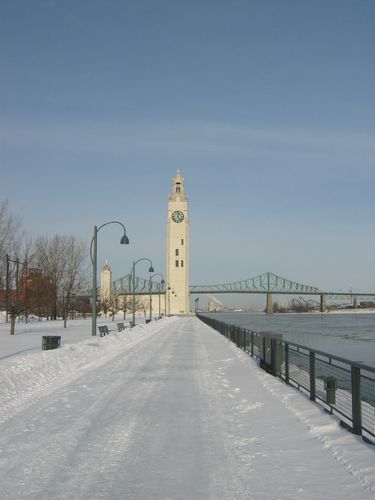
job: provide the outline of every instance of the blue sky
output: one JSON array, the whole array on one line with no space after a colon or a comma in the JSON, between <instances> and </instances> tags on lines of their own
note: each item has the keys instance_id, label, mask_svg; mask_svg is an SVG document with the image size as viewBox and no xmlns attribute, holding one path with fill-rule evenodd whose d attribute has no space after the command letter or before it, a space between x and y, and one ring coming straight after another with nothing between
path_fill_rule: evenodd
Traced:
<instances>
[{"instance_id":1,"label":"blue sky","mask_svg":"<svg viewBox=\"0 0 375 500\"><path fill-rule=\"evenodd\" d=\"M107 227L99 234L99 259L109 258L116 278L128 272L133 259L146 256L153 260L156 271L165 272L165 251L167 199L177 167L183 172L190 202L191 284L219 283L247 278L268 271L321 288L375 291L375 152L374 141L375 119L375 2L363 0L253 0L148 1L92 0L40 1L2 0L0 7L0 110L1 116L0 199L8 198L11 210L21 216L31 235L74 234L90 244L93 225L116 219L125 222L132 245L119 247L117 226Z\"/></svg>"}]
</instances>

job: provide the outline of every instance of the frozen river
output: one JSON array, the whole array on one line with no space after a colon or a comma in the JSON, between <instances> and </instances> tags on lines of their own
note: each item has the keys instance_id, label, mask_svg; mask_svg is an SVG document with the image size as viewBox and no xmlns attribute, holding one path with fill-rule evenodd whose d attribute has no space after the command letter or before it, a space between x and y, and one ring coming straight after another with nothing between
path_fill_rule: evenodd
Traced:
<instances>
[{"instance_id":1,"label":"frozen river","mask_svg":"<svg viewBox=\"0 0 375 500\"><path fill-rule=\"evenodd\" d=\"M258 332L263 331L282 334L284 339L315 349L352 360L361 362L375 366L375 313L310 314L275 314L271 315L238 312L234 313L205 313L208 317L213 317L221 321L251 329Z\"/></svg>"}]
</instances>

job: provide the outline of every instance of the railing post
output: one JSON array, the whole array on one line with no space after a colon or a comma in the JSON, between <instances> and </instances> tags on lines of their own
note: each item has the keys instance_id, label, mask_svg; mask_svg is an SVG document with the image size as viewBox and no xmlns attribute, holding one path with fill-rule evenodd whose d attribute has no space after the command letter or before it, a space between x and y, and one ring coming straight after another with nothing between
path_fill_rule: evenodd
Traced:
<instances>
[{"instance_id":1,"label":"railing post","mask_svg":"<svg viewBox=\"0 0 375 500\"><path fill-rule=\"evenodd\" d=\"M352 411L353 429L353 433L358 435L362 435L362 429L361 406L361 385L360 368L355 366L351 366L351 376L352 398Z\"/></svg>"},{"instance_id":2,"label":"railing post","mask_svg":"<svg viewBox=\"0 0 375 500\"><path fill-rule=\"evenodd\" d=\"M254 354L254 333L255 332L251 331L251 355L253 358Z\"/></svg>"},{"instance_id":3,"label":"railing post","mask_svg":"<svg viewBox=\"0 0 375 500\"><path fill-rule=\"evenodd\" d=\"M311 401L315 401L316 397L316 387L315 366L315 353L310 351L309 354L309 358L310 386L310 399Z\"/></svg>"},{"instance_id":4,"label":"railing post","mask_svg":"<svg viewBox=\"0 0 375 500\"><path fill-rule=\"evenodd\" d=\"M263 334L262 343L263 347L262 351L261 360L261 367L265 368L264 367L266 364L266 340L264 335ZM262 364L262 360L263 362L263 367Z\"/></svg>"},{"instance_id":5,"label":"railing post","mask_svg":"<svg viewBox=\"0 0 375 500\"><path fill-rule=\"evenodd\" d=\"M271 354L271 365L272 375L275 376L276 376L276 342L275 338L271 338L270 340Z\"/></svg>"},{"instance_id":6,"label":"railing post","mask_svg":"<svg viewBox=\"0 0 375 500\"><path fill-rule=\"evenodd\" d=\"M286 341L285 344L285 349L284 353L285 357L285 381L288 385L289 383L289 345Z\"/></svg>"},{"instance_id":7,"label":"railing post","mask_svg":"<svg viewBox=\"0 0 375 500\"><path fill-rule=\"evenodd\" d=\"M243 350L246 351L246 347L247 343L246 345L247 335L247 331L245 330L243 330Z\"/></svg>"}]
</instances>

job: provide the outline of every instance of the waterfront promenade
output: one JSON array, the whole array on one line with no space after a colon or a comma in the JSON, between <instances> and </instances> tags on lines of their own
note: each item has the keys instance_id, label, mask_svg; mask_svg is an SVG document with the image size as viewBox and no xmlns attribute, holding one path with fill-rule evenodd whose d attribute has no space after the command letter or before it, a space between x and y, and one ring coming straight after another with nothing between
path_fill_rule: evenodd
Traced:
<instances>
[{"instance_id":1,"label":"waterfront promenade","mask_svg":"<svg viewBox=\"0 0 375 500\"><path fill-rule=\"evenodd\" d=\"M295 390L258 368L255 361L220 335L194 317L167 319L136 327L119 335L105 338L90 338L80 343L67 345L56 351L38 352L0 362L0 381L3 391L0 414L0 476L3 499L88 499L229 499L369 499L375 496L375 452L373 448L341 428L336 420Z\"/></svg>"}]
</instances>

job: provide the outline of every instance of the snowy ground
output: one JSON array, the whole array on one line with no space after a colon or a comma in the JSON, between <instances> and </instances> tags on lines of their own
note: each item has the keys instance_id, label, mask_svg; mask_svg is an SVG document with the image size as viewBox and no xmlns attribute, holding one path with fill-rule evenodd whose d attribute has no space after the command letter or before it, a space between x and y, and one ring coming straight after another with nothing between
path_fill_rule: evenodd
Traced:
<instances>
[{"instance_id":1,"label":"snowy ground","mask_svg":"<svg viewBox=\"0 0 375 500\"><path fill-rule=\"evenodd\" d=\"M133 500L258 499L369 499L375 497L375 449L339 427L337 421L296 391L259 369L254 360L195 318L168 318L106 337L90 337L90 322L71 322L67 332L63 332L63 348L51 351L40 351L41 335L46 334L61 334L60 327L35 323L13 337L8 336L3 324L0 328L0 465L1 499L129 499Z\"/></svg>"},{"instance_id":2,"label":"snowy ground","mask_svg":"<svg viewBox=\"0 0 375 500\"><path fill-rule=\"evenodd\" d=\"M16 322L14 337L9 335L10 325L5 323L5 315L0 312L0 363L7 358L32 353L40 352L42 347L42 336L47 335L56 335L61 336L61 345L74 344L91 337L91 319L81 320L68 320L66 329L63 329L63 320L51 321L44 320L40 322L36 319L30 318L28 323L22 322ZM129 325L129 316L125 321L119 316L113 323L109 317L97 319L97 325L108 325L109 329L117 330L116 322L121 322L128 327ZM136 317L136 323L144 323L144 318Z\"/></svg>"}]
</instances>

